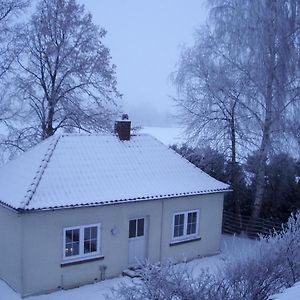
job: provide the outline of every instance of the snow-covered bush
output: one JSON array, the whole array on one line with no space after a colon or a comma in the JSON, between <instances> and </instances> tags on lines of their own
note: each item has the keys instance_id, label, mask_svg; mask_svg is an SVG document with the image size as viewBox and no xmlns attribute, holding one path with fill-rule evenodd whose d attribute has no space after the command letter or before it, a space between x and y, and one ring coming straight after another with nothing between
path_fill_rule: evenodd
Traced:
<instances>
[{"instance_id":1,"label":"snow-covered bush","mask_svg":"<svg viewBox=\"0 0 300 300\"><path fill-rule=\"evenodd\" d=\"M294 215L293 213L286 224L282 226L282 231L274 231L271 235L267 236L261 237L261 243L265 245L266 248L269 248L269 252L272 256L276 257L276 260L281 266L285 271L285 278L287 286L291 286L295 283L300 280L300 210Z\"/></svg>"},{"instance_id":2,"label":"snow-covered bush","mask_svg":"<svg viewBox=\"0 0 300 300\"><path fill-rule=\"evenodd\" d=\"M190 271L187 268L178 266L174 267L171 263L161 266L147 263L141 270L141 279L136 281L133 286L121 285L119 289L114 292L114 299L133 300L156 300L160 299L167 300L197 300L201 299L206 300L214 299L218 300L229 299L226 294L227 293L225 285L213 275L205 271L202 272L197 278L193 278Z\"/></svg>"},{"instance_id":3,"label":"snow-covered bush","mask_svg":"<svg viewBox=\"0 0 300 300\"><path fill-rule=\"evenodd\" d=\"M224 269L215 275L210 272L203 270L198 277L193 277L191 270L183 266L169 264L161 266L148 263L141 269L141 280L136 280L135 284L131 286L125 285L121 286L115 293L114 299L133 300L204 300L265 300L274 294L279 292L285 288L293 285L296 281L300 281L300 212L290 217L287 224L283 226L281 231L275 231L268 236L260 236L260 240L253 243L247 250L241 248L238 254L234 250L224 263Z\"/></svg>"},{"instance_id":4,"label":"snow-covered bush","mask_svg":"<svg viewBox=\"0 0 300 300\"><path fill-rule=\"evenodd\" d=\"M226 279L226 283L233 299L258 300L262 300L267 299L276 292L279 291L285 287L285 271L280 264L280 260L269 251L269 247L262 246L262 243L257 243L257 248L252 252L238 258L227 262L224 269L224 276Z\"/></svg>"},{"instance_id":5,"label":"snow-covered bush","mask_svg":"<svg viewBox=\"0 0 300 300\"><path fill-rule=\"evenodd\" d=\"M261 300L265 299L287 287L292 286L295 282L300 280L300 211L295 215L291 215L287 223L283 226L281 231L273 231L273 233L267 236L260 236L260 240L247 252L237 257L233 257L226 264L224 272L227 282L229 288L236 299L242 299L251 300L257 299Z\"/></svg>"}]
</instances>

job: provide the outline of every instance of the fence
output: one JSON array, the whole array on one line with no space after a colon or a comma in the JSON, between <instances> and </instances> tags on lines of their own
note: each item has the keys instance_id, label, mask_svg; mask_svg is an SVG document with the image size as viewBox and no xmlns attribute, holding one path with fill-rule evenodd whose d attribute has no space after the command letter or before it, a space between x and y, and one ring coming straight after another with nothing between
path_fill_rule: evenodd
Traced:
<instances>
[{"instance_id":1,"label":"fence","mask_svg":"<svg viewBox=\"0 0 300 300\"><path fill-rule=\"evenodd\" d=\"M231 212L224 211L223 216L223 225L222 229L223 233L234 234L239 234L243 233L247 234L251 238L257 238L259 233L260 234L266 235L275 230L280 230L282 227L282 222L275 220L271 220L260 218L257 219L253 222L249 216L241 216L240 218L235 214Z\"/></svg>"}]
</instances>

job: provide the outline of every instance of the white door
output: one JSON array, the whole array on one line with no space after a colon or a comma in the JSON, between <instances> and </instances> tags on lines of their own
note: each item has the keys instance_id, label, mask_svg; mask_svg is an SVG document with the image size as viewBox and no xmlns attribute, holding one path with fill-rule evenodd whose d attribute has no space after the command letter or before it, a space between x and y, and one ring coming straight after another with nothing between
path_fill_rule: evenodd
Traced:
<instances>
[{"instance_id":1,"label":"white door","mask_svg":"<svg viewBox=\"0 0 300 300\"><path fill-rule=\"evenodd\" d=\"M134 266L138 265L144 261L146 253L146 247L145 226L145 218L138 218L140 219L135 219L129 220L129 266Z\"/></svg>"}]
</instances>

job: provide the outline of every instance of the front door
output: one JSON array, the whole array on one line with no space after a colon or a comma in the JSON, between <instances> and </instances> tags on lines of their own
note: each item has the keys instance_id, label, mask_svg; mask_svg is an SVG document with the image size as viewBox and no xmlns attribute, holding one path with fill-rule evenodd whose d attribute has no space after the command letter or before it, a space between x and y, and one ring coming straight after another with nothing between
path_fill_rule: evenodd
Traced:
<instances>
[{"instance_id":1,"label":"front door","mask_svg":"<svg viewBox=\"0 0 300 300\"><path fill-rule=\"evenodd\" d=\"M146 249L145 226L145 218L137 218L139 219L135 219L129 220L129 266L134 266L144 262Z\"/></svg>"}]
</instances>

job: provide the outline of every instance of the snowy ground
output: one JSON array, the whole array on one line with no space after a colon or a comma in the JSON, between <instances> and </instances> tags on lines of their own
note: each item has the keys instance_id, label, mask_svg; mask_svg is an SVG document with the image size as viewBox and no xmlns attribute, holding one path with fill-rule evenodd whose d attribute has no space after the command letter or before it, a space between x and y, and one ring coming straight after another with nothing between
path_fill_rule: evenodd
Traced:
<instances>
[{"instance_id":1,"label":"snowy ground","mask_svg":"<svg viewBox=\"0 0 300 300\"><path fill-rule=\"evenodd\" d=\"M254 248L256 242L245 238L229 236L224 235L222 238L221 254L194 260L184 265L190 269L194 276L197 276L204 268L212 272L218 272L222 267L225 261L237 259L236 258L240 255L249 251L253 246ZM56 292L47 295L25 298L29 300L65 300L69 299L76 300L86 299L93 300L105 300L107 296L112 295L111 290L118 287L121 283L130 285L133 284L136 279L133 280L126 277L120 277L112 279L74 289ZM9 288L4 282L0 280L0 300L21 300L21 297ZM292 300L300 298L300 283L293 288L286 290L287 292L276 296L274 299L279 300ZM181 266L184 264L180 264L177 266Z\"/></svg>"},{"instance_id":2,"label":"snowy ground","mask_svg":"<svg viewBox=\"0 0 300 300\"><path fill-rule=\"evenodd\" d=\"M272 300L296 300L300 299L300 282L299 282L292 287L287 289L282 293L274 296L273 296Z\"/></svg>"}]
</instances>

